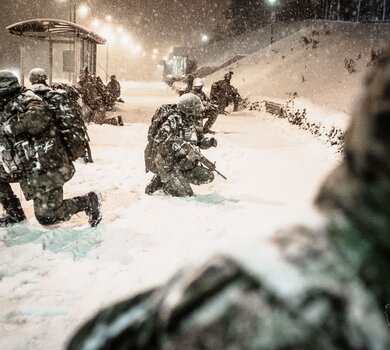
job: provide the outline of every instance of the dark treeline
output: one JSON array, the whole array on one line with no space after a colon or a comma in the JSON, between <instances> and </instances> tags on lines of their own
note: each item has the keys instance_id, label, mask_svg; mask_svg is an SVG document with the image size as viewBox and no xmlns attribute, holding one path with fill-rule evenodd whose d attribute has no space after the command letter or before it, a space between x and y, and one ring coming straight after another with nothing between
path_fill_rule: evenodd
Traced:
<instances>
[{"instance_id":1,"label":"dark treeline","mask_svg":"<svg viewBox=\"0 0 390 350\"><path fill-rule=\"evenodd\" d=\"M324 19L346 21L355 21L359 22L366 21L390 20L390 0L277 0L273 1L269 0L231 0L230 6L225 10L224 15L225 21L215 29L214 40L218 40L227 35L237 35L247 30L256 29L269 23L272 18L277 21L295 21L309 19Z\"/></svg>"}]
</instances>

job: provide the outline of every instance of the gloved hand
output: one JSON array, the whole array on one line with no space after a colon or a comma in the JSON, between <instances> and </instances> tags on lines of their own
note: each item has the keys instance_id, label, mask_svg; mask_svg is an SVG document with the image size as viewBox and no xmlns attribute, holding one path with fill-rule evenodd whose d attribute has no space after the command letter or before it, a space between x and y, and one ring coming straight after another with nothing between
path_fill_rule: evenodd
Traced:
<instances>
[{"instance_id":1,"label":"gloved hand","mask_svg":"<svg viewBox=\"0 0 390 350\"><path fill-rule=\"evenodd\" d=\"M209 138L208 137L204 137L201 141L200 143L200 147L203 149L207 149L211 147L216 147L218 143L217 144L217 140L213 137Z\"/></svg>"},{"instance_id":2,"label":"gloved hand","mask_svg":"<svg viewBox=\"0 0 390 350\"><path fill-rule=\"evenodd\" d=\"M196 156L193 154L187 154L185 158L181 161L181 168L184 170L189 170L193 169L196 165L198 160Z\"/></svg>"}]
</instances>

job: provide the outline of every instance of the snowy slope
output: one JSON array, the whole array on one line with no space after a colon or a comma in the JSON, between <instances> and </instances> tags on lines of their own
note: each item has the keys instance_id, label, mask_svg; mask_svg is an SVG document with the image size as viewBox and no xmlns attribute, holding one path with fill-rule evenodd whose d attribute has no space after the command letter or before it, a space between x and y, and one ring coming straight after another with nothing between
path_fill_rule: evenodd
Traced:
<instances>
[{"instance_id":1,"label":"snowy slope","mask_svg":"<svg viewBox=\"0 0 390 350\"><path fill-rule=\"evenodd\" d=\"M248 43L255 43L259 45L259 49L247 57L224 69L206 77L206 84L209 88L212 82L221 79L227 71L234 70L232 84L238 88L242 96L248 96L253 100L267 98L285 101L292 93L297 93L299 99L308 100L315 104L349 114L360 89L362 78L369 68L367 64L371 61L371 49L379 50L389 43L390 31L390 23L377 24L371 23L364 24L341 22L305 21L278 28L276 23L275 37L278 41L270 46L266 46L265 42L269 42L269 37L264 42L264 37L269 28L258 32L246 33L235 39L247 48ZM345 66L344 59L353 59L356 64L356 72L349 74ZM219 53L220 57L226 57L232 50L222 48L231 47L220 43L221 47L215 47L215 53ZM310 41L315 40L319 43L313 49L313 42L305 44L303 37ZM253 52L251 46L248 52Z\"/></svg>"}]
</instances>

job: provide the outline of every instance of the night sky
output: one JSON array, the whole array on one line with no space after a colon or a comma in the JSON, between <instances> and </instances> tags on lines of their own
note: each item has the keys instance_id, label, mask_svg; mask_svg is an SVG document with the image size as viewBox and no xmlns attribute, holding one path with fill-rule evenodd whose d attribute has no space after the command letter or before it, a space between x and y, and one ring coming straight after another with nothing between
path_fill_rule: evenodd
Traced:
<instances>
[{"instance_id":1,"label":"night sky","mask_svg":"<svg viewBox=\"0 0 390 350\"><path fill-rule=\"evenodd\" d=\"M224 10L230 0L211 1L207 0L92 0L88 2L92 5L92 14L85 20L78 18L78 23L89 27L93 16L102 20L107 14L113 17L112 24L121 26L145 49L157 48L161 51L166 51L169 47L193 44L200 40L201 33L209 33L222 18ZM69 20L69 0L2 0L2 13L0 17L0 53L0 68L5 68L9 65L14 65L19 58L18 46L14 36L7 33L5 27L19 21L35 18L59 18ZM79 5L88 1L78 0Z\"/></svg>"}]
</instances>

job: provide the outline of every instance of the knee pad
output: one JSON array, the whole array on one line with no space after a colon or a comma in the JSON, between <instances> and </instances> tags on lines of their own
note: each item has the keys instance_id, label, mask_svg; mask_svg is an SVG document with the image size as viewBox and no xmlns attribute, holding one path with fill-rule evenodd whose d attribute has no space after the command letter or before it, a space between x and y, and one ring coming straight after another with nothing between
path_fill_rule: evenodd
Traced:
<instances>
[{"instance_id":1,"label":"knee pad","mask_svg":"<svg viewBox=\"0 0 390 350\"><path fill-rule=\"evenodd\" d=\"M178 197L193 196L194 194L192 189L190 185L187 181L181 181L178 179L173 178L169 181L165 183L164 182L163 189L164 193L173 196Z\"/></svg>"},{"instance_id":2,"label":"knee pad","mask_svg":"<svg viewBox=\"0 0 390 350\"><path fill-rule=\"evenodd\" d=\"M42 214L35 215L35 216L37 220L42 226L46 226L55 224L56 222L56 218L54 217Z\"/></svg>"}]
</instances>

